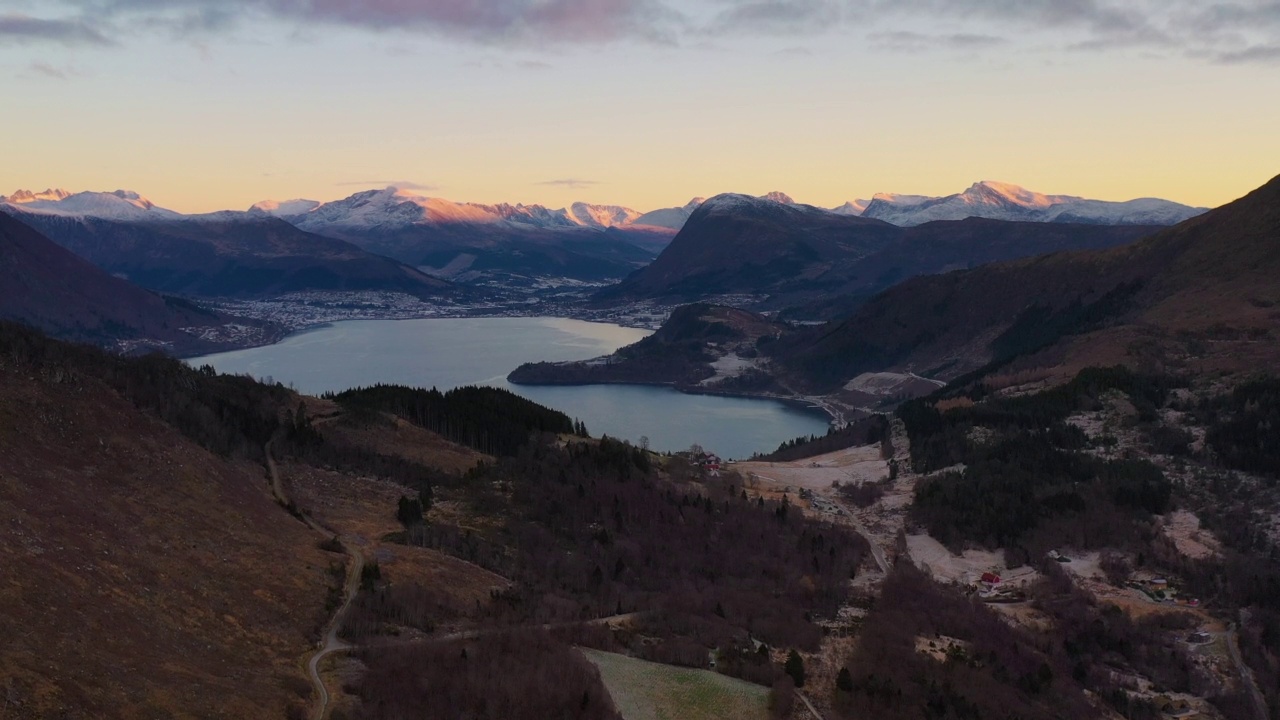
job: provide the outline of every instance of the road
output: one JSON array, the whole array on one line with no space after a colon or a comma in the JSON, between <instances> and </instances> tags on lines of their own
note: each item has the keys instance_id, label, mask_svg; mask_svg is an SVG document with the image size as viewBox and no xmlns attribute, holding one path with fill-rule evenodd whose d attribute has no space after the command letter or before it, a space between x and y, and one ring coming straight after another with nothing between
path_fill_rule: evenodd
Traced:
<instances>
[{"instance_id":1,"label":"road","mask_svg":"<svg viewBox=\"0 0 1280 720\"><path fill-rule=\"evenodd\" d=\"M1252 701L1256 717L1260 720L1266 720L1269 716L1266 701L1257 685L1252 671L1244 662L1239 648L1236 624L1232 622L1226 633L1226 639L1230 656ZM1247 620L1247 611L1241 610L1242 620Z\"/></svg>"},{"instance_id":2,"label":"road","mask_svg":"<svg viewBox=\"0 0 1280 720\"><path fill-rule=\"evenodd\" d=\"M339 639L338 634L342 626L342 622L358 592L365 559L360 552L348 549L348 545L344 543L343 547L347 550L352 559L348 571L344 591L344 601L331 619L327 627L321 647L308 661L308 671L311 681L317 692L318 701L315 716L316 720L323 720L327 716L330 697L319 671L320 662L327 656L332 653L349 649L350 645Z\"/></svg>"},{"instance_id":3,"label":"road","mask_svg":"<svg viewBox=\"0 0 1280 720\"><path fill-rule=\"evenodd\" d=\"M855 531L867 541L874 559L882 574L888 575L891 566L882 548L858 518L845 503L838 500L832 500L844 511Z\"/></svg>"},{"instance_id":4,"label":"road","mask_svg":"<svg viewBox=\"0 0 1280 720\"><path fill-rule=\"evenodd\" d=\"M348 542L338 539L344 551L352 560L348 567L343 592L344 599L326 626L321 645L317 652L311 656L307 664L309 678L316 692L317 702L314 716L316 720L323 720L327 717L331 698L319 671L320 662L329 654L349 649L349 645L338 638L342 623L358 591L364 566L364 558L361 552ZM274 459L271 440L266 443L264 450L273 496L284 507L290 507L290 500L284 491L281 475ZM299 511L299 516L307 526L327 538L331 537L331 533L308 515Z\"/></svg>"}]
</instances>

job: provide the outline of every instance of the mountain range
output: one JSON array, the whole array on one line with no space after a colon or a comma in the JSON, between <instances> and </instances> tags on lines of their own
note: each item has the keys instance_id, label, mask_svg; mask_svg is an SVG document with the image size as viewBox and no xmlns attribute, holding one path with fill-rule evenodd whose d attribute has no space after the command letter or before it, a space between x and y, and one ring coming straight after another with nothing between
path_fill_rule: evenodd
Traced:
<instances>
[{"instance_id":1,"label":"mountain range","mask_svg":"<svg viewBox=\"0 0 1280 720\"><path fill-rule=\"evenodd\" d=\"M379 256L341 240L308 233L286 222L266 216L215 214L194 220L173 218L139 220L42 213L14 213L15 217L43 233L47 237L112 274L156 291L194 297L245 298L271 297L290 292L313 290L371 290L403 292L420 298L454 296L460 292L449 283L385 257Z\"/></svg>"},{"instance_id":2,"label":"mountain range","mask_svg":"<svg viewBox=\"0 0 1280 720\"><path fill-rule=\"evenodd\" d=\"M245 212L285 218L302 229L320 232L331 229L361 231L427 224L486 224L509 223L538 228L641 228L678 230L706 198L694 198L684 205L643 212L622 206L576 202L564 208L554 209L539 205L456 202L394 187L364 191L327 203L305 199L260 201ZM981 180L959 194L935 196L878 193L870 199L853 200L826 211L840 215L869 217L905 227L938 220L958 220L974 217L1003 220L1103 224L1172 225L1206 210L1152 197L1121 202L1103 201L1065 195L1047 195L1008 183ZM158 206L134 191L72 193L61 188L38 192L20 190L0 201L0 205L35 213L121 219L163 219L208 217L204 215L185 215ZM785 205L796 205L794 198L776 190L758 198ZM219 211L215 216L237 211Z\"/></svg>"},{"instance_id":3,"label":"mountain range","mask_svg":"<svg viewBox=\"0 0 1280 720\"><path fill-rule=\"evenodd\" d=\"M1114 247L1043 254L907 279L871 297L829 323L786 330L734 345L730 331L706 332L705 323L740 326L769 322L766 318L726 320L725 310L698 304L692 314L676 312L651 342L622 349L606 362L525 365L512 374L512 381L539 384L628 381L694 387L700 392L759 393L797 397L821 396L850 411L867 406L869 381L898 387L923 377L948 380L979 370L986 376L1001 375L998 385L1068 378L1086 366L1121 364L1151 372L1187 371L1238 376L1280 364L1280 182L1280 176L1244 198L1138 240ZM735 196L708 200L668 249L693 256L699 244L681 237L713 222L721 209L735 219L769 212L777 221L752 220L752 228L798 228L793 235L759 237L764 248L791 243L811 247L815 268L825 266L831 251L800 236L813 214L791 208L758 206L758 200ZM937 222L899 232L922 234L898 245L885 244L864 259L891 252L902 258L929 241L929 234L965 245L964 231L994 227L1012 239L1038 224L973 220ZM863 218L843 230L867 241L890 226ZM692 327L712 339L691 345L685 338ZM1099 230L1087 225L1059 225L1070 233ZM752 267L761 274L775 263L767 258ZM684 363L677 366L668 356L678 352ZM1145 228L1112 227L1112 233ZM655 261L655 273L669 265Z\"/></svg>"},{"instance_id":4,"label":"mountain range","mask_svg":"<svg viewBox=\"0 0 1280 720\"><path fill-rule=\"evenodd\" d=\"M620 279L651 263L705 201L696 197L684 205L644 213L622 206L577 202L558 210L541 205L459 203L390 186L326 203L303 199L258 202L246 210L187 215L160 207L134 191L72 193L61 189L17 192L0 201L0 210L28 219L56 241L81 252L84 232L69 232L108 221L129 225L124 234L148 237L150 258L118 257L115 248L92 242L91 260L154 288L196 294L264 294L283 289L380 288L420 294L424 282L406 271L384 286L365 268L357 279L329 266L309 280L298 273L277 284L260 281L238 289L237 283L186 276L175 257L155 267L170 275L161 286L143 268L155 262L155 235L208 238L211 232L222 238L217 255L224 256L228 240L242 234L249 240L234 251L233 266L275 266L282 262L274 251L270 262L248 261L269 220L280 220L305 233L349 242L369 253L385 256L434 276L468 282L529 277L601 282ZM1159 199L1114 203L1040 194L1007 184L982 182L959 194L940 198L882 194L827 210L799 204L783 192L771 192L757 199L775 206L802 209L814 217L862 217L908 227L932 221L982 217L1001 220L1118 225L1168 225L1201 211ZM316 246L324 264L346 250L299 235ZM222 272L226 263L215 263L216 272ZM277 227L276 237L289 234Z\"/></svg>"},{"instance_id":5,"label":"mountain range","mask_svg":"<svg viewBox=\"0 0 1280 720\"><path fill-rule=\"evenodd\" d=\"M38 231L0 212L0 319L18 319L51 335L70 340L104 345L126 351L165 350L175 353L197 354L268 341L279 336L279 329L254 320L228 318L176 298L162 296L107 273L86 260L45 238Z\"/></svg>"},{"instance_id":6,"label":"mountain range","mask_svg":"<svg viewBox=\"0 0 1280 720\"><path fill-rule=\"evenodd\" d=\"M1126 246L1103 250L1052 254L909 280L873 298L845 319L802 333L776 348L775 359L782 371L815 388L832 389L865 371L900 370L950 379L993 362L1012 362L1009 372L1045 367L1071 369L1118 362L1164 370L1180 367L1198 371L1240 373L1274 365L1279 360L1280 312L1280 180L1279 176L1247 196Z\"/></svg>"},{"instance_id":7,"label":"mountain range","mask_svg":"<svg viewBox=\"0 0 1280 720\"><path fill-rule=\"evenodd\" d=\"M957 221L937 221L906 228L863 216L832 213L811 206L726 193L703 203L654 262L595 295L594 301L605 306L638 300L690 302L726 295L753 296L750 306L769 309L798 308L800 318L824 318L852 309L858 303L910 277L976 266L983 263L1072 249L1101 248L1124 244L1157 230L1156 226L1016 222L974 218Z\"/></svg>"},{"instance_id":8,"label":"mountain range","mask_svg":"<svg viewBox=\"0 0 1280 720\"><path fill-rule=\"evenodd\" d=\"M442 277L464 280L476 280L506 275L568 278L596 281L619 278L650 262L675 232L669 228L637 224L640 212L621 207L578 203L555 211L540 205L456 203L391 187L357 193L347 198L324 204L303 200L257 203L248 211L251 216L272 215L312 233L344 239L367 250L391 257Z\"/></svg>"},{"instance_id":9,"label":"mountain range","mask_svg":"<svg viewBox=\"0 0 1280 720\"><path fill-rule=\"evenodd\" d=\"M973 185L961 193L940 197L886 194L875 195L871 201L857 201L865 204L860 215L907 227L942 220L960 220L973 217L999 220L1117 225L1172 225L1204 212L1206 208L1195 208L1161 199L1143 198L1122 202L1101 201L1063 195L1046 195L1007 183L984 181Z\"/></svg>"}]
</instances>

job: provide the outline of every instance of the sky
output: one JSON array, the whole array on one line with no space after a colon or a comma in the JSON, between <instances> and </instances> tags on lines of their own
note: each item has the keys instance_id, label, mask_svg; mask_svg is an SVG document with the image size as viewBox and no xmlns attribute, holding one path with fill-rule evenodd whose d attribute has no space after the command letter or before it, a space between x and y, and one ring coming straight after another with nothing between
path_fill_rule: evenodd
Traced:
<instances>
[{"instance_id":1,"label":"sky","mask_svg":"<svg viewBox=\"0 0 1280 720\"><path fill-rule=\"evenodd\" d=\"M651 210L722 192L785 191L801 202L830 207L882 191L946 196L981 180L1012 182L1038 191L1114 200L1156 196L1203 207L1230 201L1280 174L1280 0L272 0L0 0L0 194L19 189L136 190L162 206L189 213L243 207L263 199L337 199L365 189L394 185L457 201L540 203L557 208L579 200Z\"/></svg>"}]
</instances>

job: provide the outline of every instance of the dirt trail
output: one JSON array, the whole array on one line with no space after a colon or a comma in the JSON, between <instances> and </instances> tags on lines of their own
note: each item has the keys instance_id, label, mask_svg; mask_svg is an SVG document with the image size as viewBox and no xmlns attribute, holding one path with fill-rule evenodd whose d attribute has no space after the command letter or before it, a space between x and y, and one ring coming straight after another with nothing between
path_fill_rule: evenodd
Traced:
<instances>
[{"instance_id":1,"label":"dirt trail","mask_svg":"<svg viewBox=\"0 0 1280 720\"><path fill-rule=\"evenodd\" d=\"M1269 716L1266 700L1256 683L1252 670L1244 663L1239 647L1236 623L1232 623L1226 633L1226 638L1230 656L1251 698L1258 720L1266 720ZM1247 611L1241 610L1242 620L1247 621Z\"/></svg>"},{"instance_id":2,"label":"dirt trail","mask_svg":"<svg viewBox=\"0 0 1280 720\"><path fill-rule=\"evenodd\" d=\"M322 642L318 651L312 655L307 664L307 671L318 700L314 716L318 720L323 720L327 717L331 698L319 671L320 662L329 654L349 649L351 646L338 638L342 623L358 591L365 561L362 553L350 543L338 540L344 551L352 560L348 567L343 592L343 601L326 626ZM328 538L333 535L308 515L299 511L284 492L281 476L273 455L272 447L274 439L265 444L264 451L273 495L278 502L300 518L310 528Z\"/></svg>"},{"instance_id":3,"label":"dirt trail","mask_svg":"<svg viewBox=\"0 0 1280 720\"><path fill-rule=\"evenodd\" d=\"M335 613L327 627L322 646L308 661L308 671L311 681L317 692L318 700L315 716L316 720L323 720L327 716L330 697L319 671L319 665L324 658L332 653L349 649L351 645L339 639L338 634L345 616L358 591L364 564L363 555L344 543L343 545L352 559L347 575L344 591L344 601Z\"/></svg>"},{"instance_id":4,"label":"dirt trail","mask_svg":"<svg viewBox=\"0 0 1280 720\"><path fill-rule=\"evenodd\" d=\"M804 693L796 689L795 693L815 719L816 720L824 720L823 716Z\"/></svg>"}]
</instances>

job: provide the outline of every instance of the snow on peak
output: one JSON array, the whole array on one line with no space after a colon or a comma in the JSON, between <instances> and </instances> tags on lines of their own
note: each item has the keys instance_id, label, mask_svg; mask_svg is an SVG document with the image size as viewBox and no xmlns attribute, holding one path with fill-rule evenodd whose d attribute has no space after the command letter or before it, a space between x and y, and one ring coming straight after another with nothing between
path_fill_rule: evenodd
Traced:
<instances>
[{"instance_id":1,"label":"snow on peak","mask_svg":"<svg viewBox=\"0 0 1280 720\"><path fill-rule=\"evenodd\" d=\"M870 202L869 200L861 199L848 201L837 207L830 209L830 212L840 215L853 216L861 216L865 211Z\"/></svg>"},{"instance_id":2,"label":"snow on peak","mask_svg":"<svg viewBox=\"0 0 1280 720\"><path fill-rule=\"evenodd\" d=\"M992 181L980 181L969 188L960 195L972 202L987 204L1007 204L1027 208L1046 208L1056 204L1080 199L1068 196L1050 196L1035 192L1014 184Z\"/></svg>"},{"instance_id":3,"label":"snow on peak","mask_svg":"<svg viewBox=\"0 0 1280 720\"><path fill-rule=\"evenodd\" d=\"M907 206L918 205L936 199L930 196L890 193L875 193L872 198L872 202L879 201L904 207Z\"/></svg>"},{"instance_id":4,"label":"snow on peak","mask_svg":"<svg viewBox=\"0 0 1280 720\"><path fill-rule=\"evenodd\" d=\"M702 197L694 197L682 207L662 208L645 213L632 220L632 225L663 228L677 231L681 229L691 214L708 200Z\"/></svg>"},{"instance_id":5,"label":"snow on peak","mask_svg":"<svg viewBox=\"0 0 1280 720\"><path fill-rule=\"evenodd\" d=\"M11 195L5 198L0 198L2 201L14 204L24 204L39 201L59 201L71 196L70 192L62 188L54 189L50 188L40 192L36 192L20 189L15 192Z\"/></svg>"},{"instance_id":6,"label":"snow on peak","mask_svg":"<svg viewBox=\"0 0 1280 720\"><path fill-rule=\"evenodd\" d=\"M250 213L261 213L277 217L285 217L305 214L320 206L318 201L303 199L294 199L284 201L266 200L256 203L249 208Z\"/></svg>"},{"instance_id":7,"label":"snow on peak","mask_svg":"<svg viewBox=\"0 0 1280 720\"><path fill-rule=\"evenodd\" d=\"M49 190L42 193L19 192L7 199L3 203L24 212L49 215L129 220L153 220L182 218L181 214L157 206L148 199L133 191L121 190L110 192L91 192L69 193L63 190Z\"/></svg>"},{"instance_id":8,"label":"snow on peak","mask_svg":"<svg viewBox=\"0 0 1280 720\"><path fill-rule=\"evenodd\" d=\"M730 213L743 210L774 210L780 206L791 207L795 205L794 201L784 202L776 198L780 196L789 200L791 199L784 194L775 192L762 196L754 196L736 193L723 193L715 196L703 202L700 208L710 213Z\"/></svg>"},{"instance_id":9,"label":"snow on peak","mask_svg":"<svg viewBox=\"0 0 1280 720\"><path fill-rule=\"evenodd\" d=\"M762 196L758 196L762 199L786 205L796 205L795 201L788 195L780 191L772 191Z\"/></svg>"},{"instance_id":10,"label":"snow on peak","mask_svg":"<svg viewBox=\"0 0 1280 720\"><path fill-rule=\"evenodd\" d=\"M571 221L583 226L600 228L625 226L631 224L642 214L629 208L612 205L596 205L579 202L575 202L566 210L566 217Z\"/></svg>"},{"instance_id":11,"label":"snow on peak","mask_svg":"<svg viewBox=\"0 0 1280 720\"><path fill-rule=\"evenodd\" d=\"M913 226L933 221L960 220L972 217L1012 221L1045 222L1065 222L1116 225L1150 224L1155 225L1172 225L1204 212L1203 208L1195 208L1164 200L1144 199L1121 202L1091 200L1069 195L1046 195L1007 182L982 181L972 185L962 193L940 197L911 195L877 194L863 213L863 217L878 219L902 226Z\"/></svg>"}]
</instances>

